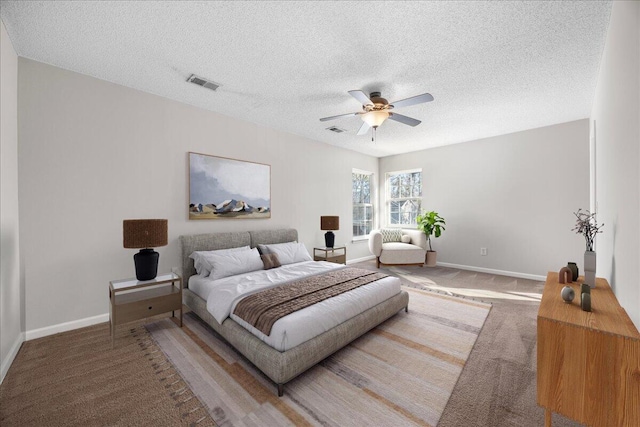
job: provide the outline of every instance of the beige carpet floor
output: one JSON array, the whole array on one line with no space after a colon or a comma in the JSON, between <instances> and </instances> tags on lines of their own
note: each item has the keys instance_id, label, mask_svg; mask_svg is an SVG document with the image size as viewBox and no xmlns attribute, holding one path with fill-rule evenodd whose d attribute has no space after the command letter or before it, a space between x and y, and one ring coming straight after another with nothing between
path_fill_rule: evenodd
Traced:
<instances>
[{"instance_id":1,"label":"beige carpet floor","mask_svg":"<svg viewBox=\"0 0 640 427\"><path fill-rule=\"evenodd\" d=\"M250 426L266 425L359 426L369 425L390 426L410 425L433 426L437 424L490 309L489 304L409 288L410 298L409 313L401 312L287 384L283 398L277 398L275 386L195 316L187 315L182 330L167 319L147 326L157 343L203 403L207 406L214 421L219 425Z\"/></svg>"},{"instance_id":2,"label":"beige carpet floor","mask_svg":"<svg viewBox=\"0 0 640 427\"><path fill-rule=\"evenodd\" d=\"M207 412L157 346L143 325L134 323L118 328L116 348L112 351L108 324L104 323L31 341L24 343L0 387L0 426L18 426L210 426L215 425Z\"/></svg>"}]
</instances>

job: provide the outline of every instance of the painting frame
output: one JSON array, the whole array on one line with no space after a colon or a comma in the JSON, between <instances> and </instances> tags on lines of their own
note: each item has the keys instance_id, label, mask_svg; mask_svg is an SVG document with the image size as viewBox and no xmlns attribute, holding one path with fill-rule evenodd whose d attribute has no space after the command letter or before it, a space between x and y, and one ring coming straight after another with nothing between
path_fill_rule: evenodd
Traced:
<instances>
[{"instance_id":1,"label":"painting frame","mask_svg":"<svg viewBox=\"0 0 640 427\"><path fill-rule=\"evenodd\" d=\"M188 151L189 190L188 197L188 220L253 219L271 219L271 165L267 164Z\"/></svg>"}]
</instances>

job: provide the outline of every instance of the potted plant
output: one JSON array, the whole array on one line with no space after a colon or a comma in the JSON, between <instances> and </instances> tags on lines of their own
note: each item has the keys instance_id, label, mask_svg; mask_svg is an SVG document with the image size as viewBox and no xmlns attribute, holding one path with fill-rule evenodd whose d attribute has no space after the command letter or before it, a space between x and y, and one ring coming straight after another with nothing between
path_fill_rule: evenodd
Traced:
<instances>
[{"instance_id":1,"label":"potted plant","mask_svg":"<svg viewBox=\"0 0 640 427\"><path fill-rule=\"evenodd\" d=\"M431 211L429 212L424 212L416 217L417 228L424 232L427 238L428 246L429 248L426 255L426 265L431 267L436 266L437 252L432 250L431 241L432 234L436 238L440 237L442 233L445 229L444 225L446 225L445 221L436 211Z\"/></svg>"},{"instance_id":2,"label":"potted plant","mask_svg":"<svg viewBox=\"0 0 640 427\"><path fill-rule=\"evenodd\" d=\"M585 238L586 248L584 259L585 283L589 284L590 288L595 288L596 255L594 248L594 242L597 234L602 233L601 229L605 224L598 225L596 219L596 214L588 211L584 212L580 209L573 214L576 216L576 224L572 231L574 231L578 234L582 234Z\"/></svg>"}]
</instances>

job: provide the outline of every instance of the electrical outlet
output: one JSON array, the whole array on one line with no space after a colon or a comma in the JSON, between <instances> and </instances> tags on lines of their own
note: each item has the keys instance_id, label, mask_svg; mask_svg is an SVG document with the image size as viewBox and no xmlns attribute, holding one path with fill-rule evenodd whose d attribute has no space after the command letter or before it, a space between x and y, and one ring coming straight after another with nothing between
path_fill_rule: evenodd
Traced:
<instances>
[{"instance_id":1,"label":"electrical outlet","mask_svg":"<svg viewBox=\"0 0 640 427\"><path fill-rule=\"evenodd\" d=\"M480 248L480 255L483 256L487 256L487 248Z\"/></svg>"}]
</instances>

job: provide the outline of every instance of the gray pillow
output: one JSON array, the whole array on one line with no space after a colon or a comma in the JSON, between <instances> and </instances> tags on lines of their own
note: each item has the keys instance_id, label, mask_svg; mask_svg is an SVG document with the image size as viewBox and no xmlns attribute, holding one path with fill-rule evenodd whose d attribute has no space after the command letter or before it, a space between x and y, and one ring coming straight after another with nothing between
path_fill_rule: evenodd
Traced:
<instances>
[{"instance_id":1,"label":"gray pillow","mask_svg":"<svg viewBox=\"0 0 640 427\"><path fill-rule=\"evenodd\" d=\"M264 265L264 269L266 270L279 267L281 266L281 264L276 253L271 253L269 254L265 254L261 255L261 259L262 259Z\"/></svg>"}]
</instances>

